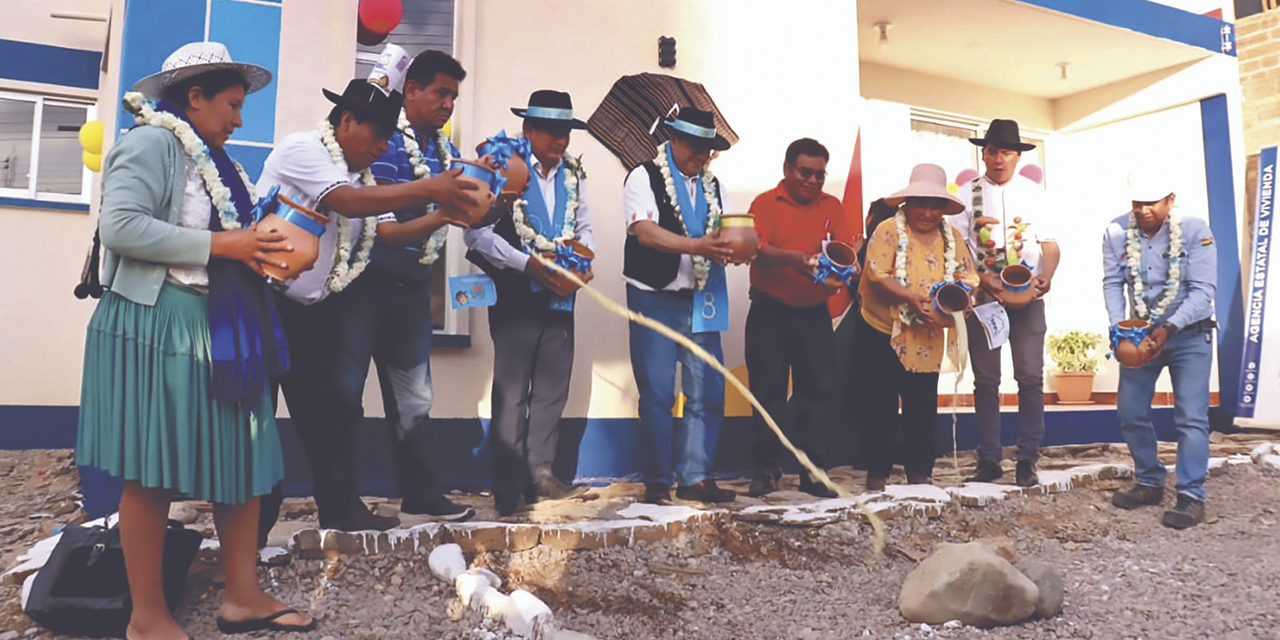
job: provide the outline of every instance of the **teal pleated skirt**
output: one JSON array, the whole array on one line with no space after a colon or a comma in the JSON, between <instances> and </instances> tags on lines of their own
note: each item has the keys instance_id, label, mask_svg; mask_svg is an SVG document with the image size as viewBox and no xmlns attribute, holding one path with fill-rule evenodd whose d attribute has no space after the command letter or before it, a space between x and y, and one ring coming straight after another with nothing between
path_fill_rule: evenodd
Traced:
<instances>
[{"instance_id":1,"label":"teal pleated skirt","mask_svg":"<svg viewBox=\"0 0 1280 640\"><path fill-rule=\"evenodd\" d=\"M76 455L78 464L97 467L119 478L149 487L170 489L189 498L236 505L269 492L284 474L283 456L269 392L265 387L256 406L232 406L213 398L212 363L205 295L165 282L154 306L141 305L109 291L102 297L90 321L87 332Z\"/></svg>"}]
</instances>

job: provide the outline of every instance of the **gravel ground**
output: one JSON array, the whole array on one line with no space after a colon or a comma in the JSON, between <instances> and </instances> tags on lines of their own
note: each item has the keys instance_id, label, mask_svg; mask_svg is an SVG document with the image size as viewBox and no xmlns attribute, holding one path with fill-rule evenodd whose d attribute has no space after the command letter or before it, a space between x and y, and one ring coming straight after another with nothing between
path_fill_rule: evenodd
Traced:
<instances>
[{"instance_id":1,"label":"gravel ground","mask_svg":"<svg viewBox=\"0 0 1280 640\"><path fill-rule=\"evenodd\" d=\"M849 522L811 529L733 523L704 534L686 534L673 541L594 551L564 552L541 547L525 552L484 554L468 561L491 568L508 581L503 590L521 586L542 597L556 613L562 627L606 639L641 640L675 638L723 639L968 638L1204 638L1280 640L1280 474L1244 464L1209 480L1209 523L1180 533L1161 527L1158 508L1121 512L1109 506L1110 492L1124 484L1114 480L1059 495L1009 500L984 509L951 507L939 519L903 518L888 522L888 550L883 558L871 554L869 526ZM281 599L310 609L322 617L321 627L309 634L278 635L295 639L396 638L503 640L502 633L458 605L451 589L430 575L424 555L340 559L331 563L295 559L288 567L263 569L264 580ZM899 585L918 559L937 542L966 540L1008 535L1020 555L1037 558L1061 569L1066 583L1066 609L1059 618L991 630L926 628L903 621L896 607ZM220 637L212 624L220 594L218 567L197 561L179 617L194 638ZM18 611L16 586L0 585L0 638L9 629L23 636L34 626ZM51 638L35 629L30 637Z\"/></svg>"}]
</instances>

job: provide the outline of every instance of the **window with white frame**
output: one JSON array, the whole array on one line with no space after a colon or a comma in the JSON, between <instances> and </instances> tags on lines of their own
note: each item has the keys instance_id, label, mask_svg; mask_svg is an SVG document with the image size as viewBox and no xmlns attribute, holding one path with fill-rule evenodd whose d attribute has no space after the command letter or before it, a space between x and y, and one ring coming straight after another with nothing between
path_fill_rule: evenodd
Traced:
<instances>
[{"instance_id":1,"label":"window with white frame","mask_svg":"<svg viewBox=\"0 0 1280 640\"><path fill-rule=\"evenodd\" d=\"M914 148L911 157L926 159L943 167L949 179L954 182L959 174L968 168L981 174L984 170L981 160L981 149L968 140L982 136L988 123L983 121L936 113L913 108L911 119ZM1024 141L1036 145L1036 149L1024 153L1019 164L1020 169L1032 164L1038 165L1044 171L1044 146L1042 138L1027 135L1028 131L1024 128L1021 132Z\"/></svg>"},{"instance_id":2,"label":"window with white frame","mask_svg":"<svg viewBox=\"0 0 1280 640\"><path fill-rule=\"evenodd\" d=\"M84 167L78 133L83 124L96 116L96 107L90 103L24 93L0 92L0 197L4 197L67 203L88 203L91 185L91 173Z\"/></svg>"}]
</instances>

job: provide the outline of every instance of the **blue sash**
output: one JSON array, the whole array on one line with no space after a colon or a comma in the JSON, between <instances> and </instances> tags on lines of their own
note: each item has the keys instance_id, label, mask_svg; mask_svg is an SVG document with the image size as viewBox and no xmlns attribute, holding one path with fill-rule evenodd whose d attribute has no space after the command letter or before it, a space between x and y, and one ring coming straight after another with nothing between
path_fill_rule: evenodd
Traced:
<instances>
[{"instance_id":1,"label":"blue sash","mask_svg":"<svg viewBox=\"0 0 1280 640\"><path fill-rule=\"evenodd\" d=\"M567 191L565 183L565 162L561 162L554 177L556 204L554 214L549 212L540 187L537 176L533 175L533 159L531 154L526 160L530 168L530 177L524 193L526 223L538 234L550 239L558 237L564 224L567 210ZM569 296L551 296L550 307L556 310L573 311L574 295ZM531 289L536 292L543 288L536 282L530 281Z\"/></svg>"},{"instance_id":2,"label":"blue sash","mask_svg":"<svg viewBox=\"0 0 1280 640\"><path fill-rule=\"evenodd\" d=\"M692 333L721 332L729 329L729 304L726 275L724 267L712 261L706 283L701 291L695 291L692 313ZM684 179L675 162L669 144L667 150L667 162L673 176L677 201L690 238L698 238L707 234L706 221L709 207L701 178L697 180L696 203L691 203Z\"/></svg>"}]
</instances>

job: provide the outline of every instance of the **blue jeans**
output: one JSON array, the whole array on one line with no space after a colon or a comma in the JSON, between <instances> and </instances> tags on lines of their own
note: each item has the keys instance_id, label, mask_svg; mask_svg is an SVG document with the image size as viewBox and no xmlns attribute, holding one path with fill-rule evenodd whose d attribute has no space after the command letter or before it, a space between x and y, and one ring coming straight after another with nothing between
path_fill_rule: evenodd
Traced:
<instances>
[{"instance_id":1,"label":"blue jeans","mask_svg":"<svg viewBox=\"0 0 1280 640\"><path fill-rule=\"evenodd\" d=\"M363 394L371 357L376 365L392 448L397 486L403 498L416 501L429 500L438 496L437 479L429 467L427 458L431 448L426 427L433 401L429 355L432 337L431 300L427 282L399 282L375 269L369 269L334 298L338 305L338 374L343 415L349 429L357 430L364 417Z\"/></svg>"},{"instance_id":2,"label":"blue jeans","mask_svg":"<svg viewBox=\"0 0 1280 640\"><path fill-rule=\"evenodd\" d=\"M630 327L630 354L633 372L639 392L639 417L646 436L644 483L692 485L704 481L709 465L706 437L707 432L717 433L723 420L725 382L723 376L687 350L651 329L632 323ZM687 293L645 291L627 285L627 303L631 309L663 324L691 339L719 361L723 361L720 333L691 333L692 296ZM673 420L672 409L675 399L675 382L677 365L683 367L681 378L685 399L683 420Z\"/></svg>"},{"instance_id":3,"label":"blue jeans","mask_svg":"<svg viewBox=\"0 0 1280 640\"><path fill-rule=\"evenodd\" d=\"M1201 500L1205 499L1204 483L1209 455L1209 428L1208 412L1210 399L1209 382L1213 351L1211 330L1199 330L1180 333L1171 338L1160 355L1139 370L1121 367L1117 403L1123 436L1134 460L1137 481L1141 484L1164 487L1166 471L1157 456L1157 436L1151 420L1151 404L1157 379L1163 368L1168 367L1173 386L1178 445L1176 466L1177 492Z\"/></svg>"}]
</instances>

